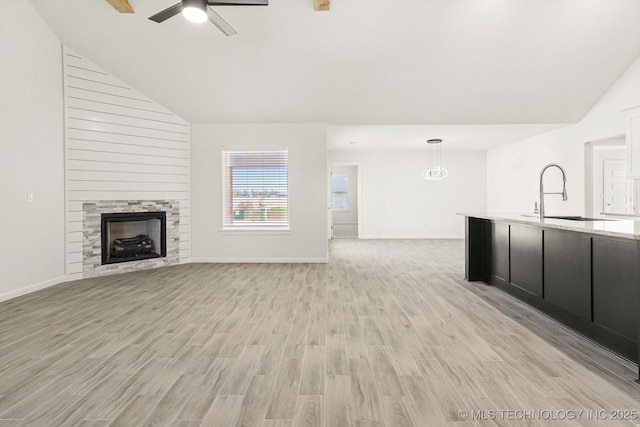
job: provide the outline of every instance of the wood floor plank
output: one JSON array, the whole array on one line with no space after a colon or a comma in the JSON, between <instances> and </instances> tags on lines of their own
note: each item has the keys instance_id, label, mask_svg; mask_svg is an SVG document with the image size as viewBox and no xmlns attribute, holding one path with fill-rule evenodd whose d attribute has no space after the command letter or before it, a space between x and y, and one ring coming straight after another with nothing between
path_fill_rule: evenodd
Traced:
<instances>
[{"instance_id":1,"label":"wood floor plank","mask_svg":"<svg viewBox=\"0 0 640 427\"><path fill-rule=\"evenodd\" d=\"M268 339L264 348L264 350L261 356L256 374L259 375L276 375L280 366L284 352L288 336L283 334L273 334Z\"/></svg>"},{"instance_id":2,"label":"wood floor plank","mask_svg":"<svg viewBox=\"0 0 640 427\"><path fill-rule=\"evenodd\" d=\"M638 409L640 401L640 388L635 382L637 367L492 287L464 281L464 243L459 240L338 240L330 242L330 258L327 264L188 264L69 282L0 303L0 426L31 425L104 427L111 424L186 427L247 425L269 427L521 426L534 424L529 420L484 420L477 422L460 419L459 410L522 409ZM576 420L546 425L599 426L597 420ZM637 420L607 424L638 426Z\"/></svg>"},{"instance_id":3,"label":"wood floor plank","mask_svg":"<svg viewBox=\"0 0 640 427\"><path fill-rule=\"evenodd\" d=\"M87 418L92 419L113 419L131 404L131 400L133 399L153 384L159 371L169 363L168 359L152 359L134 375L126 378L123 384L119 386L117 390L103 401ZM140 405L146 401L139 401Z\"/></svg>"},{"instance_id":4,"label":"wood floor plank","mask_svg":"<svg viewBox=\"0 0 640 427\"><path fill-rule=\"evenodd\" d=\"M403 392L400 383L399 378L388 356L385 348L381 346L370 346L371 363L375 378L383 395L389 395L402 396Z\"/></svg>"},{"instance_id":5,"label":"wood floor plank","mask_svg":"<svg viewBox=\"0 0 640 427\"><path fill-rule=\"evenodd\" d=\"M239 415L244 395L218 395L205 417L202 421L202 425L213 427L226 427L234 425Z\"/></svg>"},{"instance_id":6,"label":"wood floor plank","mask_svg":"<svg viewBox=\"0 0 640 427\"><path fill-rule=\"evenodd\" d=\"M108 376L103 380L99 382L92 388L82 395L80 399L66 409L52 420L51 424L57 426L66 426L64 427L74 426L80 423L96 410L126 382L127 378L121 374L113 374Z\"/></svg>"},{"instance_id":7,"label":"wood floor plank","mask_svg":"<svg viewBox=\"0 0 640 427\"><path fill-rule=\"evenodd\" d=\"M349 370L348 361L346 355L346 342L344 334L326 334L326 345L325 349L326 353L326 375L349 375Z\"/></svg>"},{"instance_id":8,"label":"wood floor plank","mask_svg":"<svg viewBox=\"0 0 640 427\"><path fill-rule=\"evenodd\" d=\"M383 396L383 411L385 424L389 426L400 427L417 427L405 406L405 402L403 398L396 396Z\"/></svg>"},{"instance_id":9,"label":"wood floor plank","mask_svg":"<svg viewBox=\"0 0 640 427\"><path fill-rule=\"evenodd\" d=\"M265 418L270 419L293 419L295 414L295 410L301 375L302 363L302 359L284 359L279 370L275 383L267 413Z\"/></svg>"},{"instance_id":10,"label":"wood floor plank","mask_svg":"<svg viewBox=\"0 0 640 427\"><path fill-rule=\"evenodd\" d=\"M429 388L423 377L417 377L409 376L407 377L401 377L401 381L404 391L405 389L404 400L407 408L416 426L437 425L446 425L447 421L434 394L439 393L441 389Z\"/></svg>"},{"instance_id":11,"label":"wood floor plank","mask_svg":"<svg viewBox=\"0 0 640 427\"><path fill-rule=\"evenodd\" d=\"M324 390L325 360L325 347L317 345L309 345L305 347L299 392L300 395L321 395Z\"/></svg>"},{"instance_id":12,"label":"wood floor plank","mask_svg":"<svg viewBox=\"0 0 640 427\"><path fill-rule=\"evenodd\" d=\"M196 419L177 419L172 422L171 427L200 427L202 424L202 420Z\"/></svg>"},{"instance_id":13,"label":"wood floor plank","mask_svg":"<svg viewBox=\"0 0 640 427\"><path fill-rule=\"evenodd\" d=\"M305 324L293 323L288 336L287 342L285 346L284 353L284 358L298 359L302 358L304 353L305 344L307 335L307 329L308 325Z\"/></svg>"},{"instance_id":14,"label":"wood floor plank","mask_svg":"<svg viewBox=\"0 0 640 427\"><path fill-rule=\"evenodd\" d=\"M252 377L257 368L264 346L245 346L242 352L235 361L226 381L219 393L223 395L236 394L244 394L248 387Z\"/></svg>"},{"instance_id":15,"label":"wood floor plank","mask_svg":"<svg viewBox=\"0 0 640 427\"><path fill-rule=\"evenodd\" d=\"M312 301L311 319L307 334L307 338L306 343L309 345L325 345L326 327L326 304L324 298L315 296Z\"/></svg>"},{"instance_id":16,"label":"wood floor plank","mask_svg":"<svg viewBox=\"0 0 640 427\"><path fill-rule=\"evenodd\" d=\"M4 415L6 418L21 418L25 421L20 425L27 426L42 426L47 424L67 408L81 398L80 396L61 395L57 395L50 399L43 399L38 402L38 404L32 407L29 412L19 417L11 413L11 411Z\"/></svg>"},{"instance_id":17,"label":"wood floor plank","mask_svg":"<svg viewBox=\"0 0 640 427\"><path fill-rule=\"evenodd\" d=\"M359 322L354 324L353 323L345 325L346 331L346 355L348 359L368 359L369 357L368 347L361 327Z\"/></svg>"},{"instance_id":18,"label":"wood floor plank","mask_svg":"<svg viewBox=\"0 0 640 427\"><path fill-rule=\"evenodd\" d=\"M236 427L260 427L263 423L275 381L275 376L254 376L242 401L239 412L238 418L235 424Z\"/></svg>"},{"instance_id":19,"label":"wood floor plank","mask_svg":"<svg viewBox=\"0 0 640 427\"><path fill-rule=\"evenodd\" d=\"M178 415L176 419L203 419L206 414L213 403L223 385L226 381L231 371L234 359L216 359L208 373L205 375L200 384L198 384Z\"/></svg>"},{"instance_id":20,"label":"wood floor plank","mask_svg":"<svg viewBox=\"0 0 640 427\"><path fill-rule=\"evenodd\" d=\"M327 375L325 379L325 390L324 394L325 400L325 422L327 426L343 426L345 427L354 426L355 422L353 416L350 403L351 401L351 378L347 375Z\"/></svg>"},{"instance_id":21,"label":"wood floor plank","mask_svg":"<svg viewBox=\"0 0 640 427\"><path fill-rule=\"evenodd\" d=\"M293 419L265 419L262 425L262 427L293 427Z\"/></svg>"},{"instance_id":22,"label":"wood floor plank","mask_svg":"<svg viewBox=\"0 0 640 427\"><path fill-rule=\"evenodd\" d=\"M294 427L325 427L324 418L324 397L319 395L314 396L308 395L310 396L299 396L296 405L296 412L294 420Z\"/></svg>"},{"instance_id":23,"label":"wood floor plank","mask_svg":"<svg viewBox=\"0 0 640 427\"><path fill-rule=\"evenodd\" d=\"M130 403L125 407L121 413L117 415L109 425L111 427L122 427L134 425L143 425L145 421L149 416L151 412L160 400L162 396L156 395L138 395L133 397Z\"/></svg>"},{"instance_id":24,"label":"wood floor plank","mask_svg":"<svg viewBox=\"0 0 640 427\"><path fill-rule=\"evenodd\" d=\"M383 417L381 415L380 408L382 408L378 392L368 360L364 359L351 359L349 362L349 371L351 379L351 399L353 413L355 421L360 420L381 421Z\"/></svg>"},{"instance_id":25,"label":"wood floor plank","mask_svg":"<svg viewBox=\"0 0 640 427\"><path fill-rule=\"evenodd\" d=\"M150 413L145 425L152 427L169 426L186 403L191 395L199 384L203 381L203 375L181 375L168 391L161 398L159 402Z\"/></svg>"}]
</instances>

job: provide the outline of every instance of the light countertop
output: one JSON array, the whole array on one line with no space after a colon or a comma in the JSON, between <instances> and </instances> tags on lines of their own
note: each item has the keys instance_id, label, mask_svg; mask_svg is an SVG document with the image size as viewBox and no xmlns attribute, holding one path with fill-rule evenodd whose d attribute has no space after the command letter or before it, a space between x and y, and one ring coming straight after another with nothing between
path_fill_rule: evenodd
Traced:
<instances>
[{"instance_id":1,"label":"light countertop","mask_svg":"<svg viewBox=\"0 0 640 427\"><path fill-rule=\"evenodd\" d=\"M560 219L545 218L542 222L538 216L534 214L512 213L488 213L459 213L459 215L476 218L514 223L580 232L631 239L640 240L640 220L624 219L612 219L592 221L576 221Z\"/></svg>"}]
</instances>

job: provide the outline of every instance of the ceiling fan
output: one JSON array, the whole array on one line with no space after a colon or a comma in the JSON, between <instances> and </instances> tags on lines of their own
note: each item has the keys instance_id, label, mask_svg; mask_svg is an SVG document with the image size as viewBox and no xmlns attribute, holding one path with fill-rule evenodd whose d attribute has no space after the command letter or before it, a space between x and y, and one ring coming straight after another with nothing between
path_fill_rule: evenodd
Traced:
<instances>
[{"instance_id":1,"label":"ceiling fan","mask_svg":"<svg viewBox=\"0 0 640 427\"><path fill-rule=\"evenodd\" d=\"M216 5L223 6L268 6L268 0L182 0L182 1L148 18L155 22L160 23L180 13L187 19L193 22L203 22L208 19L215 25L225 34L230 36L238 33L219 15L208 6Z\"/></svg>"}]
</instances>

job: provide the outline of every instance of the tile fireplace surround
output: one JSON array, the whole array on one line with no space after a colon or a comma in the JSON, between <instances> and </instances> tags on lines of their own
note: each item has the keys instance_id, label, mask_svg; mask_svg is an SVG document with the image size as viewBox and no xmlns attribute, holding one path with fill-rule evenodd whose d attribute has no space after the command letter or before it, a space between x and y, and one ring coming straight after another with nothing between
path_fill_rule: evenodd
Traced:
<instances>
[{"instance_id":1,"label":"tile fireplace surround","mask_svg":"<svg viewBox=\"0 0 640 427\"><path fill-rule=\"evenodd\" d=\"M83 216L83 274L84 278L159 267L179 263L180 240L179 227L180 216L179 202L170 200L151 200L137 201L115 200L103 200L99 201L87 201L82 204ZM112 264L102 265L101 248L101 213L143 212L153 212L155 211L166 211L166 219L167 257Z\"/></svg>"}]
</instances>

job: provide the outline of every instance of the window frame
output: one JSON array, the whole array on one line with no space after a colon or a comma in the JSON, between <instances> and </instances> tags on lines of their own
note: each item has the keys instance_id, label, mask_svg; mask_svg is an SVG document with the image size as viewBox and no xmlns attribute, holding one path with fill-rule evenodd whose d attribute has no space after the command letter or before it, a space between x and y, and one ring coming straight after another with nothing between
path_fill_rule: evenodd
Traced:
<instances>
[{"instance_id":1,"label":"window frame","mask_svg":"<svg viewBox=\"0 0 640 427\"><path fill-rule=\"evenodd\" d=\"M290 234L291 230L291 197L290 176L289 153L289 148L284 146L223 146L221 150L221 185L222 189L221 202L221 219L222 225L220 230L221 234ZM231 225L224 223L227 219L228 200L226 191L228 186L228 172L227 167L228 153L241 153L243 152L252 152L256 153L269 152L284 152L286 157L286 164L287 180L286 184L287 192L286 200L287 210L287 217L286 222L281 225L253 225Z\"/></svg>"}]
</instances>

